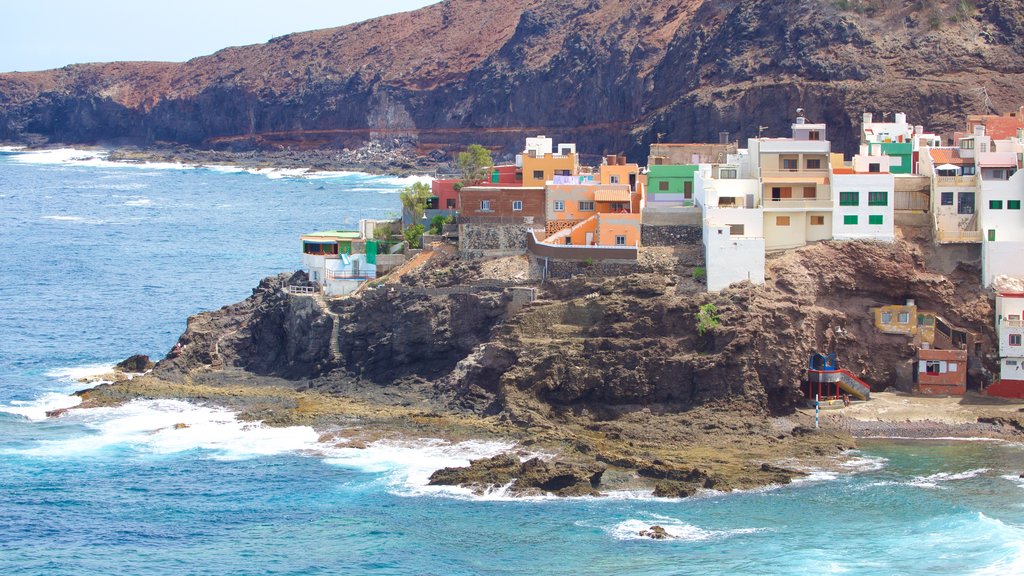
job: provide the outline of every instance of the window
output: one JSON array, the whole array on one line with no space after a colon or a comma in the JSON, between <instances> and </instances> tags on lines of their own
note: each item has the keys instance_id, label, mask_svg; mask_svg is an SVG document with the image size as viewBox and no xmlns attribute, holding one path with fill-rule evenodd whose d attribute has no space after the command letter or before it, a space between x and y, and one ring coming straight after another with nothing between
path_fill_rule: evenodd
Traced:
<instances>
[{"instance_id":1,"label":"window","mask_svg":"<svg viewBox=\"0 0 1024 576\"><path fill-rule=\"evenodd\" d=\"M888 206L888 193L884 191L879 192L869 192L868 199L868 206Z\"/></svg>"},{"instance_id":2,"label":"window","mask_svg":"<svg viewBox=\"0 0 1024 576\"><path fill-rule=\"evenodd\" d=\"M859 192L840 192L840 206L859 206Z\"/></svg>"},{"instance_id":3,"label":"window","mask_svg":"<svg viewBox=\"0 0 1024 576\"><path fill-rule=\"evenodd\" d=\"M950 363L949 362L947 371L955 373L958 369L958 364L956 363Z\"/></svg>"},{"instance_id":4,"label":"window","mask_svg":"<svg viewBox=\"0 0 1024 576\"><path fill-rule=\"evenodd\" d=\"M942 206L952 206L954 203L954 192L942 192L940 201Z\"/></svg>"},{"instance_id":5,"label":"window","mask_svg":"<svg viewBox=\"0 0 1024 576\"><path fill-rule=\"evenodd\" d=\"M843 225L857 225L859 221L858 215L844 215L843 220Z\"/></svg>"},{"instance_id":6,"label":"window","mask_svg":"<svg viewBox=\"0 0 1024 576\"><path fill-rule=\"evenodd\" d=\"M884 217L881 215L869 215L869 225L882 225L884 221Z\"/></svg>"},{"instance_id":7,"label":"window","mask_svg":"<svg viewBox=\"0 0 1024 576\"><path fill-rule=\"evenodd\" d=\"M446 200L446 208L450 210L452 210L456 209L456 200L451 198L447 199Z\"/></svg>"},{"instance_id":8,"label":"window","mask_svg":"<svg viewBox=\"0 0 1024 576\"><path fill-rule=\"evenodd\" d=\"M943 372L941 368L942 368L940 361L926 361L926 373L930 375L937 375Z\"/></svg>"},{"instance_id":9,"label":"window","mask_svg":"<svg viewBox=\"0 0 1024 576\"><path fill-rule=\"evenodd\" d=\"M618 184L620 181L620 177L617 175L614 175L610 176L610 183L613 184Z\"/></svg>"},{"instance_id":10,"label":"window","mask_svg":"<svg viewBox=\"0 0 1024 576\"><path fill-rule=\"evenodd\" d=\"M1007 200L1007 209L1012 210L1021 210L1021 200Z\"/></svg>"},{"instance_id":11,"label":"window","mask_svg":"<svg viewBox=\"0 0 1024 576\"><path fill-rule=\"evenodd\" d=\"M516 200L512 201L512 210L515 211L522 211L523 209L523 202L520 200Z\"/></svg>"},{"instance_id":12,"label":"window","mask_svg":"<svg viewBox=\"0 0 1024 576\"><path fill-rule=\"evenodd\" d=\"M821 139L821 135L820 131L814 130L808 132L808 139L812 141L820 141Z\"/></svg>"},{"instance_id":13,"label":"window","mask_svg":"<svg viewBox=\"0 0 1024 576\"><path fill-rule=\"evenodd\" d=\"M783 165L782 166L783 170L794 171L798 170L798 160L794 158L795 159L791 159L787 158L782 160Z\"/></svg>"},{"instance_id":14,"label":"window","mask_svg":"<svg viewBox=\"0 0 1024 576\"><path fill-rule=\"evenodd\" d=\"M880 164L878 163L869 163L869 173L880 173Z\"/></svg>"},{"instance_id":15,"label":"window","mask_svg":"<svg viewBox=\"0 0 1024 576\"><path fill-rule=\"evenodd\" d=\"M737 179L737 170L733 168L723 168L719 170L719 179Z\"/></svg>"},{"instance_id":16,"label":"window","mask_svg":"<svg viewBox=\"0 0 1024 576\"><path fill-rule=\"evenodd\" d=\"M882 312L880 322L883 324L891 324L892 322L892 314L889 312Z\"/></svg>"},{"instance_id":17,"label":"window","mask_svg":"<svg viewBox=\"0 0 1024 576\"><path fill-rule=\"evenodd\" d=\"M594 211L595 207L595 203L592 201L579 201L579 211Z\"/></svg>"},{"instance_id":18,"label":"window","mask_svg":"<svg viewBox=\"0 0 1024 576\"><path fill-rule=\"evenodd\" d=\"M958 214L975 214L975 193L971 192L961 192L958 196L958 209L957 207Z\"/></svg>"},{"instance_id":19,"label":"window","mask_svg":"<svg viewBox=\"0 0 1024 576\"><path fill-rule=\"evenodd\" d=\"M734 224L730 226L730 236L743 236L745 233L745 225L741 224Z\"/></svg>"},{"instance_id":20,"label":"window","mask_svg":"<svg viewBox=\"0 0 1024 576\"><path fill-rule=\"evenodd\" d=\"M821 168L821 159L806 159L806 168L810 170L814 169L815 170Z\"/></svg>"},{"instance_id":21,"label":"window","mask_svg":"<svg viewBox=\"0 0 1024 576\"><path fill-rule=\"evenodd\" d=\"M790 226L790 216L776 216L776 226Z\"/></svg>"},{"instance_id":22,"label":"window","mask_svg":"<svg viewBox=\"0 0 1024 576\"><path fill-rule=\"evenodd\" d=\"M819 226L824 225L825 221L824 216L818 215L811 215L810 218L810 224L813 226Z\"/></svg>"},{"instance_id":23,"label":"window","mask_svg":"<svg viewBox=\"0 0 1024 576\"><path fill-rule=\"evenodd\" d=\"M988 152L987 147L988 149L987 144L988 143L983 142L979 143L979 152L984 153Z\"/></svg>"},{"instance_id":24,"label":"window","mask_svg":"<svg viewBox=\"0 0 1024 576\"><path fill-rule=\"evenodd\" d=\"M566 236L565 239L565 245L572 245L572 239L570 236Z\"/></svg>"},{"instance_id":25,"label":"window","mask_svg":"<svg viewBox=\"0 0 1024 576\"><path fill-rule=\"evenodd\" d=\"M565 205L564 201L563 201L558 200L554 201L554 211L559 212L561 212L565 210Z\"/></svg>"},{"instance_id":26,"label":"window","mask_svg":"<svg viewBox=\"0 0 1024 576\"><path fill-rule=\"evenodd\" d=\"M1009 346L1022 346L1022 334L1009 334Z\"/></svg>"},{"instance_id":27,"label":"window","mask_svg":"<svg viewBox=\"0 0 1024 576\"><path fill-rule=\"evenodd\" d=\"M965 138L960 141L960 148L964 150L973 150L975 147L973 139L969 138Z\"/></svg>"},{"instance_id":28,"label":"window","mask_svg":"<svg viewBox=\"0 0 1024 576\"><path fill-rule=\"evenodd\" d=\"M816 187L812 186L804 187L803 194L803 198L808 199L815 199L817 196L816 191Z\"/></svg>"},{"instance_id":29,"label":"window","mask_svg":"<svg viewBox=\"0 0 1024 576\"><path fill-rule=\"evenodd\" d=\"M533 178L539 180L545 180L545 174L543 170L534 170L533 173Z\"/></svg>"},{"instance_id":30,"label":"window","mask_svg":"<svg viewBox=\"0 0 1024 576\"><path fill-rule=\"evenodd\" d=\"M964 165L962 168L962 174L966 176L972 175L976 175L976 165Z\"/></svg>"},{"instance_id":31,"label":"window","mask_svg":"<svg viewBox=\"0 0 1024 576\"><path fill-rule=\"evenodd\" d=\"M481 204L480 209L481 212L490 212L491 210L491 201L489 200L481 200Z\"/></svg>"},{"instance_id":32,"label":"window","mask_svg":"<svg viewBox=\"0 0 1024 576\"><path fill-rule=\"evenodd\" d=\"M996 240L996 230L992 229L991 229L987 231L987 238L989 242L995 242Z\"/></svg>"},{"instance_id":33,"label":"window","mask_svg":"<svg viewBox=\"0 0 1024 576\"><path fill-rule=\"evenodd\" d=\"M669 182L665 180L661 180L663 181L659 181L659 188L658 186L659 191L668 191L669 189Z\"/></svg>"},{"instance_id":34,"label":"window","mask_svg":"<svg viewBox=\"0 0 1024 576\"><path fill-rule=\"evenodd\" d=\"M910 324L910 316L909 312L902 312L898 314L898 318L897 322L900 324Z\"/></svg>"},{"instance_id":35,"label":"window","mask_svg":"<svg viewBox=\"0 0 1024 576\"><path fill-rule=\"evenodd\" d=\"M1001 210L1003 207L1003 202L1000 200L990 200L989 205L989 209L994 210Z\"/></svg>"},{"instance_id":36,"label":"window","mask_svg":"<svg viewBox=\"0 0 1024 576\"><path fill-rule=\"evenodd\" d=\"M560 149L560 154L564 156L568 156L568 155L572 154L572 148L566 147Z\"/></svg>"},{"instance_id":37,"label":"window","mask_svg":"<svg viewBox=\"0 0 1024 576\"><path fill-rule=\"evenodd\" d=\"M622 235L616 235L615 238L615 245L618 246L625 246L626 244L626 236Z\"/></svg>"}]
</instances>

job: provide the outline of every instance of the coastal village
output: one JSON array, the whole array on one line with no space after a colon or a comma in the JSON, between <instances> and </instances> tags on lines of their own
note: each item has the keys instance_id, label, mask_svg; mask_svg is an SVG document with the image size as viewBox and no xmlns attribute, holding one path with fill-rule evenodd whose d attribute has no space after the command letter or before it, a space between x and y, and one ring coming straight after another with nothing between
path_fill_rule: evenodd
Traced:
<instances>
[{"instance_id":1,"label":"coastal village","mask_svg":"<svg viewBox=\"0 0 1024 576\"><path fill-rule=\"evenodd\" d=\"M467 259L528 258L529 280L537 282L580 274L622 275L634 270L645 246L701 245L704 265L693 269L693 278L714 293L740 282L764 285L767 258L821 241L863 241L891 243L900 238L902 226L926 227L936 250L954 261L964 258L980 259L980 282L994 301L997 349L987 351L981 341L982 326L959 326L906 298L863 310L879 333L904 336L914 345L913 392L925 395L963 395L968 389L968 368L980 366L983 355L998 362L999 370L978 387L989 396L1024 399L1024 210L1024 107L1007 114L970 116L962 132L941 136L909 122L907 114L862 115L859 151L849 158L833 151L827 119L809 119L800 108L786 136L749 138L744 149L723 132L718 143L654 143L644 166L617 154L602 156L599 166L583 166L576 145L541 136L529 138L513 163L484 166L480 174L434 179L419 205L406 205L401 221L362 220L359 230L318 232L302 235L302 259L310 283L289 287L294 292L338 298L358 291L423 253L447 245ZM842 352L810 357L804 391L809 398L869 400L872 385L840 366Z\"/></svg>"}]
</instances>

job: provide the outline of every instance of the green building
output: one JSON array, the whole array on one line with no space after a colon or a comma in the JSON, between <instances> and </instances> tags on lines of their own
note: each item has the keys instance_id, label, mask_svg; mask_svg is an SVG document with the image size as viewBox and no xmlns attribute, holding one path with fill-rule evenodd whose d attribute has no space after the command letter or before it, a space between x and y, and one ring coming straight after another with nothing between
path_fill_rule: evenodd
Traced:
<instances>
[{"instance_id":1,"label":"green building","mask_svg":"<svg viewBox=\"0 0 1024 576\"><path fill-rule=\"evenodd\" d=\"M913 151L913 144L910 142L883 142L881 143L869 143L868 155L885 155L890 156L890 173L895 174L909 174L913 173L914 164Z\"/></svg>"},{"instance_id":2,"label":"green building","mask_svg":"<svg viewBox=\"0 0 1024 576\"><path fill-rule=\"evenodd\" d=\"M649 169L647 191L647 203L669 202L674 203L692 203L693 195L694 179L699 167L695 165L650 165Z\"/></svg>"}]
</instances>

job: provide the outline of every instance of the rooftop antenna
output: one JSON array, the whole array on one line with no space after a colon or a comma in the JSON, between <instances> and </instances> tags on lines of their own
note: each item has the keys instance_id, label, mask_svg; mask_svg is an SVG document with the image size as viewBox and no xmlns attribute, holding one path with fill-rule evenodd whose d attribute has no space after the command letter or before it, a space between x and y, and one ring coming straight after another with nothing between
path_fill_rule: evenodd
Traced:
<instances>
[{"instance_id":1,"label":"rooftop antenna","mask_svg":"<svg viewBox=\"0 0 1024 576\"><path fill-rule=\"evenodd\" d=\"M762 137L763 132L769 128L768 126L760 125L758 128L758 138Z\"/></svg>"},{"instance_id":2,"label":"rooftop antenna","mask_svg":"<svg viewBox=\"0 0 1024 576\"><path fill-rule=\"evenodd\" d=\"M667 133L660 132L656 134L658 143L661 143L663 138L666 134Z\"/></svg>"}]
</instances>

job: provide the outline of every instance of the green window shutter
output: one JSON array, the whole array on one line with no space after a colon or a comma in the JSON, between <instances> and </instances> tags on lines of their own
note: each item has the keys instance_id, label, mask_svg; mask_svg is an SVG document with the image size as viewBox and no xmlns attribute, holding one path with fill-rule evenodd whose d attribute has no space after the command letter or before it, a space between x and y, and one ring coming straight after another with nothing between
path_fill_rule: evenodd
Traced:
<instances>
[{"instance_id":1,"label":"green window shutter","mask_svg":"<svg viewBox=\"0 0 1024 576\"><path fill-rule=\"evenodd\" d=\"M858 225L858 215L845 215L843 218L843 225Z\"/></svg>"},{"instance_id":2,"label":"green window shutter","mask_svg":"<svg viewBox=\"0 0 1024 576\"><path fill-rule=\"evenodd\" d=\"M859 192L840 192L840 206L859 206Z\"/></svg>"},{"instance_id":3,"label":"green window shutter","mask_svg":"<svg viewBox=\"0 0 1024 576\"><path fill-rule=\"evenodd\" d=\"M989 204L989 208L993 210L1001 210L1003 207L1003 201L999 200L990 200Z\"/></svg>"},{"instance_id":4,"label":"green window shutter","mask_svg":"<svg viewBox=\"0 0 1024 576\"><path fill-rule=\"evenodd\" d=\"M988 230L988 241L993 243L996 239L996 231L997 230L992 229Z\"/></svg>"},{"instance_id":5,"label":"green window shutter","mask_svg":"<svg viewBox=\"0 0 1024 576\"><path fill-rule=\"evenodd\" d=\"M881 215L869 215L869 225L882 225L885 218Z\"/></svg>"},{"instance_id":6,"label":"green window shutter","mask_svg":"<svg viewBox=\"0 0 1024 576\"><path fill-rule=\"evenodd\" d=\"M1007 201L1007 208L1011 210L1020 210L1021 208L1021 201L1019 200L1011 200Z\"/></svg>"},{"instance_id":7,"label":"green window shutter","mask_svg":"<svg viewBox=\"0 0 1024 576\"><path fill-rule=\"evenodd\" d=\"M869 206L888 206L888 193L884 191L878 192L869 192Z\"/></svg>"}]
</instances>

